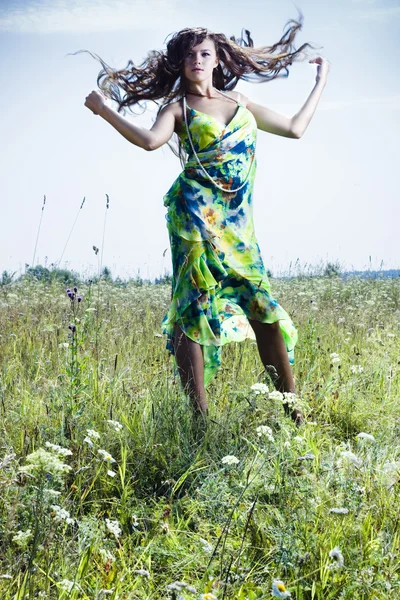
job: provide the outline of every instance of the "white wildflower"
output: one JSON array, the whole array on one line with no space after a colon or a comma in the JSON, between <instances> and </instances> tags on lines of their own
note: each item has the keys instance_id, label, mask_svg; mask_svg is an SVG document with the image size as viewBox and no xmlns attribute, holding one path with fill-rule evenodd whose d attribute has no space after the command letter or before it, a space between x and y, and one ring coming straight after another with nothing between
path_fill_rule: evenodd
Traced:
<instances>
[{"instance_id":1,"label":"white wildflower","mask_svg":"<svg viewBox=\"0 0 400 600\"><path fill-rule=\"evenodd\" d=\"M351 365L350 369L353 374L363 373L364 369L361 365Z\"/></svg>"},{"instance_id":2,"label":"white wildflower","mask_svg":"<svg viewBox=\"0 0 400 600\"><path fill-rule=\"evenodd\" d=\"M115 420L107 420L107 423L111 426L112 426L114 430L118 433L123 429L123 425L119 422Z\"/></svg>"},{"instance_id":3,"label":"white wildflower","mask_svg":"<svg viewBox=\"0 0 400 600\"><path fill-rule=\"evenodd\" d=\"M92 429L88 429L87 431L87 435L88 435L90 439L99 440L100 438L100 434L96 431Z\"/></svg>"},{"instance_id":4,"label":"white wildflower","mask_svg":"<svg viewBox=\"0 0 400 600\"><path fill-rule=\"evenodd\" d=\"M139 523L138 518L136 514L134 514L131 516L131 520L132 526L135 530L136 529L139 527Z\"/></svg>"},{"instance_id":5,"label":"white wildflower","mask_svg":"<svg viewBox=\"0 0 400 600\"><path fill-rule=\"evenodd\" d=\"M360 440L372 441L373 443L375 440L375 439L373 435L364 432L360 432L356 437Z\"/></svg>"},{"instance_id":6,"label":"white wildflower","mask_svg":"<svg viewBox=\"0 0 400 600\"><path fill-rule=\"evenodd\" d=\"M384 485L388 488L393 487L400 479L400 461L386 461L381 468L381 472L380 472L382 479Z\"/></svg>"},{"instance_id":7,"label":"white wildflower","mask_svg":"<svg viewBox=\"0 0 400 600\"><path fill-rule=\"evenodd\" d=\"M272 588L271 593L273 597L280 598L287 598L291 597L291 593L287 590L284 584L281 580L274 579L272 583Z\"/></svg>"},{"instance_id":8,"label":"white wildflower","mask_svg":"<svg viewBox=\"0 0 400 600\"><path fill-rule=\"evenodd\" d=\"M330 356L330 358L339 358L339 354L335 353L331 353Z\"/></svg>"},{"instance_id":9,"label":"white wildflower","mask_svg":"<svg viewBox=\"0 0 400 600\"><path fill-rule=\"evenodd\" d=\"M69 347L69 343L67 342L63 342L59 344L59 347L62 348L67 348Z\"/></svg>"},{"instance_id":10,"label":"white wildflower","mask_svg":"<svg viewBox=\"0 0 400 600\"><path fill-rule=\"evenodd\" d=\"M336 547L332 549L329 553L329 557L333 559L334 562L330 565L330 568L342 568L344 565L344 559L342 554L339 548L336 545Z\"/></svg>"},{"instance_id":11,"label":"white wildflower","mask_svg":"<svg viewBox=\"0 0 400 600\"><path fill-rule=\"evenodd\" d=\"M110 455L110 453L103 449L98 449L98 452L105 462L109 463L113 463L116 462L114 458Z\"/></svg>"},{"instance_id":12,"label":"white wildflower","mask_svg":"<svg viewBox=\"0 0 400 600\"><path fill-rule=\"evenodd\" d=\"M12 576L8 574L2 574L1 576L0 574L0 579L6 579L11 580L12 578Z\"/></svg>"},{"instance_id":13,"label":"white wildflower","mask_svg":"<svg viewBox=\"0 0 400 600\"><path fill-rule=\"evenodd\" d=\"M58 583L59 588L69 594L71 593L73 589L75 590L79 590L80 588L79 584L77 582L64 579Z\"/></svg>"},{"instance_id":14,"label":"white wildflower","mask_svg":"<svg viewBox=\"0 0 400 600\"><path fill-rule=\"evenodd\" d=\"M256 428L257 435L260 437L266 437L269 441L274 442L274 438L272 434L272 429L269 427L265 425L261 425Z\"/></svg>"},{"instance_id":15,"label":"white wildflower","mask_svg":"<svg viewBox=\"0 0 400 600\"><path fill-rule=\"evenodd\" d=\"M211 554L213 551L213 546L206 540L202 538L199 538L199 540L202 545L204 552L208 553L206 554Z\"/></svg>"},{"instance_id":16,"label":"white wildflower","mask_svg":"<svg viewBox=\"0 0 400 600\"><path fill-rule=\"evenodd\" d=\"M284 399L284 403L291 407L295 407L294 406L298 401L299 400L296 394L292 392L284 392L283 395Z\"/></svg>"},{"instance_id":17,"label":"white wildflower","mask_svg":"<svg viewBox=\"0 0 400 600\"><path fill-rule=\"evenodd\" d=\"M116 539L121 536L122 532L118 520L113 521L107 518L105 520L108 531L114 535Z\"/></svg>"},{"instance_id":18,"label":"white wildflower","mask_svg":"<svg viewBox=\"0 0 400 600\"><path fill-rule=\"evenodd\" d=\"M345 462L351 463L355 465L356 466L361 466L362 462L360 458L357 455L350 451L343 451L340 456L340 463Z\"/></svg>"},{"instance_id":19,"label":"white wildflower","mask_svg":"<svg viewBox=\"0 0 400 600\"><path fill-rule=\"evenodd\" d=\"M19 468L19 472L25 472L35 474L44 473L49 473L58 478L59 478L66 473L71 470L71 467L60 460L58 456L41 448L27 456L26 461L29 464Z\"/></svg>"},{"instance_id":20,"label":"white wildflower","mask_svg":"<svg viewBox=\"0 0 400 600\"><path fill-rule=\"evenodd\" d=\"M336 364L340 363L340 357L335 357L331 359L332 364Z\"/></svg>"},{"instance_id":21,"label":"white wildflower","mask_svg":"<svg viewBox=\"0 0 400 600\"><path fill-rule=\"evenodd\" d=\"M27 529L26 531L19 531L12 539L18 546L22 548L26 548L29 542L33 535L31 529Z\"/></svg>"},{"instance_id":22,"label":"white wildflower","mask_svg":"<svg viewBox=\"0 0 400 600\"><path fill-rule=\"evenodd\" d=\"M267 385L263 383L256 383L251 386L251 390L256 394L267 394L269 391L269 389Z\"/></svg>"},{"instance_id":23,"label":"white wildflower","mask_svg":"<svg viewBox=\"0 0 400 600\"><path fill-rule=\"evenodd\" d=\"M162 525L160 527L160 531L165 535L169 534L169 527L168 523L164 522L166 523L162 523Z\"/></svg>"},{"instance_id":24,"label":"white wildflower","mask_svg":"<svg viewBox=\"0 0 400 600\"><path fill-rule=\"evenodd\" d=\"M144 569L138 569L133 572L137 575L149 578L150 576L150 572Z\"/></svg>"},{"instance_id":25,"label":"white wildflower","mask_svg":"<svg viewBox=\"0 0 400 600\"><path fill-rule=\"evenodd\" d=\"M115 560L115 556L107 549L101 548L99 549L99 553L105 563L114 563L116 559Z\"/></svg>"},{"instance_id":26,"label":"white wildflower","mask_svg":"<svg viewBox=\"0 0 400 600\"><path fill-rule=\"evenodd\" d=\"M113 478L115 477L117 473L116 472L112 470L108 470L107 473L107 475Z\"/></svg>"},{"instance_id":27,"label":"white wildflower","mask_svg":"<svg viewBox=\"0 0 400 600\"><path fill-rule=\"evenodd\" d=\"M276 390L273 391L269 393L269 398L270 400L283 401L284 396L283 395L280 391Z\"/></svg>"},{"instance_id":28,"label":"white wildflower","mask_svg":"<svg viewBox=\"0 0 400 600\"><path fill-rule=\"evenodd\" d=\"M236 456L232 455L228 455L224 457L223 457L221 461L223 464L232 465L237 464L240 462L238 458Z\"/></svg>"},{"instance_id":29,"label":"white wildflower","mask_svg":"<svg viewBox=\"0 0 400 600\"><path fill-rule=\"evenodd\" d=\"M55 513L53 517L55 521L60 522L64 521L67 524L74 524L74 519L70 517L70 513L65 509L64 509L58 505L52 505L51 508L53 511Z\"/></svg>"},{"instance_id":30,"label":"white wildflower","mask_svg":"<svg viewBox=\"0 0 400 600\"><path fill-rule=\"evenodd\" d=\"M347 508L331 508L329 512L335 514L348 514L348 512L349 512Z\"/></svg>"},{"instance_id":31,"label":"white wildflower","mask_svg":"<svg viewBox=\"0 0 400 600\"><path fill-rule=\"evenodd\" d=\"M45 446L52 450L58 454L62 456L69 456L73 454L71 450L62 447L56 444L50 443L51 442L46 442Z\"/></svg>"},{"instance_id":32,"label":"white wildflower","mask_svg":"<svg viewBox=\"0 0 400 600\"><path fill-rule=\"evenodd\" d=\"M90 447L94 447L92 446L94 445L92 440L87 436L86 436L83 441L85 443L87 443Z\"/></svg>"}]
</instances>

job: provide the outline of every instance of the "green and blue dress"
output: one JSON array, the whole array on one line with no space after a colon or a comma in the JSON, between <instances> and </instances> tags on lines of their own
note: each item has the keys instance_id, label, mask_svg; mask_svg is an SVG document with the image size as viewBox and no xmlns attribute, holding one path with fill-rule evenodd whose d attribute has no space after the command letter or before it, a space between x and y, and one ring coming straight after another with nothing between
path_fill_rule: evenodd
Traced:
<instances>
[{"instance_id":1,"label":"green and blue dress","mask_svg":"<svg viewBox=\"0 0 400 600\"><path fill-rule=\"evenodd\" d=\"M255 155L257 126L254 115L239 102L237 110L231 121L225 125L209 115L187 106L187 120L192 142L201 163L211 177L222 186L231 189L238 189L248 175L245 185L235 193L222 192L204 174L193 153L184 123L179 135L188 158L183 171L174 182L164 198L171 249L173 270L171 303L162 323L163 333L167 335L167 348L173 355L176 322L188 337L201 345L204 359L204 380L206 386L221 366L221 346L227 343L256 337L248 319L269 323L278 321L285 341L290 362L294 361L294 349L297 339L297 331L288 314L271 295L270 285L254 231L252 202L256 165Z\"/></svg>"}]
</instances>

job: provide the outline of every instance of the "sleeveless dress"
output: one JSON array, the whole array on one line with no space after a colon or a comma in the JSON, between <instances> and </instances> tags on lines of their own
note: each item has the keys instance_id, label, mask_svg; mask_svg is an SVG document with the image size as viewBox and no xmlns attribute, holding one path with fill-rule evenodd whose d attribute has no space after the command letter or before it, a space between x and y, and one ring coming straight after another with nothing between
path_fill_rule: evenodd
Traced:
<instances>
[{"instance_id":1,"label":"sleeveless dress","mask_svg":"<svg viewBox=\"0 0 400 600\"><path fill-rule=\"evenodd\" d=\"M289 361L294 363L294 349L297 339L297 331L288 314L271 295L270 286L254 231L252 204L253 187L256 170L255 150L257 133L257 124L251 112L238 102L236 114L226 126L210 115L187 106L187 119L193 145L204 168L219 185L234 189L240 187L249 172L246 184L236 193L222 192L205 176L192 152L184 121L179 136L188 157L185 167L164 197L172 258L172 296L168 311L162 321L162 330L167 336L166 348L174 355L175 324L177 323L187 336L201 345L204 361L204 383L206 387L221 365L221 346L227 343L256 337L247 318L266 323L279 322L288 353Z\"/></svg>"}]
</instances>

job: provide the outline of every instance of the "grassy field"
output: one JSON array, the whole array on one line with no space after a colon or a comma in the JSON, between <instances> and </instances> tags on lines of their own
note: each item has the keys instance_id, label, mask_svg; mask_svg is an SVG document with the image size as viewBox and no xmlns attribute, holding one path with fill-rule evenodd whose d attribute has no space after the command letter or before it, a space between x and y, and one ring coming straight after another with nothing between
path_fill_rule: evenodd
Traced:
<instances>
[{"instance_id":1,"label":"grassy field","mask_svg":"<svg viewBox=\"0 0 400 600\"><path fill-rule=\"evenodd\" d=\"M299 430L283 413L282 404L263 368L253 341L223 347L223 368L209 387L210 420L206 428L193 417L189 403L183 394L159 327L170 298L169 285L116 285L105 281L80 287L72 300L60 283L47 284L30 279L0 287L0 400L1 422L0 478L0 596L2 600L33 598L88 599L261 599L274 597L308 599L398 599L400 595L400 485L400 281L301 277L290 280L272 280L273 292L300 329L294 371L299 399L308 420ZM267 383L267 388L251 389L255 383Z\"/></svg>"}]
</instances>

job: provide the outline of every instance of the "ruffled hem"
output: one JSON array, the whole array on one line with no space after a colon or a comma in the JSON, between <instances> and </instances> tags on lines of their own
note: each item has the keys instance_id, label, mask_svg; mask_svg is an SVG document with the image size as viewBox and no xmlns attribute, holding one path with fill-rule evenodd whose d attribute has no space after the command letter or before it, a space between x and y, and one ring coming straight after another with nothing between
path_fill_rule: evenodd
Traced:
<instances>
[{"instance_id":1,"label":"ruffled hem","mask_svg":"<svg viewBox=\"0 0 400 600\"><path fill-rule=\"evenodd\" d=\"M256 340L254 331L249 322L248 318L267 323L279 322L288 353L289 361L294 364L294 349L297 339L297 331L285 310L270 296L268 279L263 277L263 286L259 287L241 275L236 273L227 265L223 263L223 254L218 254L211 242L190 242L188 252L173 281L172 299L167 313L162 321L163 333L167 335L166 348L174 355L174 343L176 322L188 337L202 346L204 362L204 382L206 387L221 366L221 346L231 342L240 342L246 339ZM185 239L186 249L189 243Z\"/></svg>"}]
</instances>

